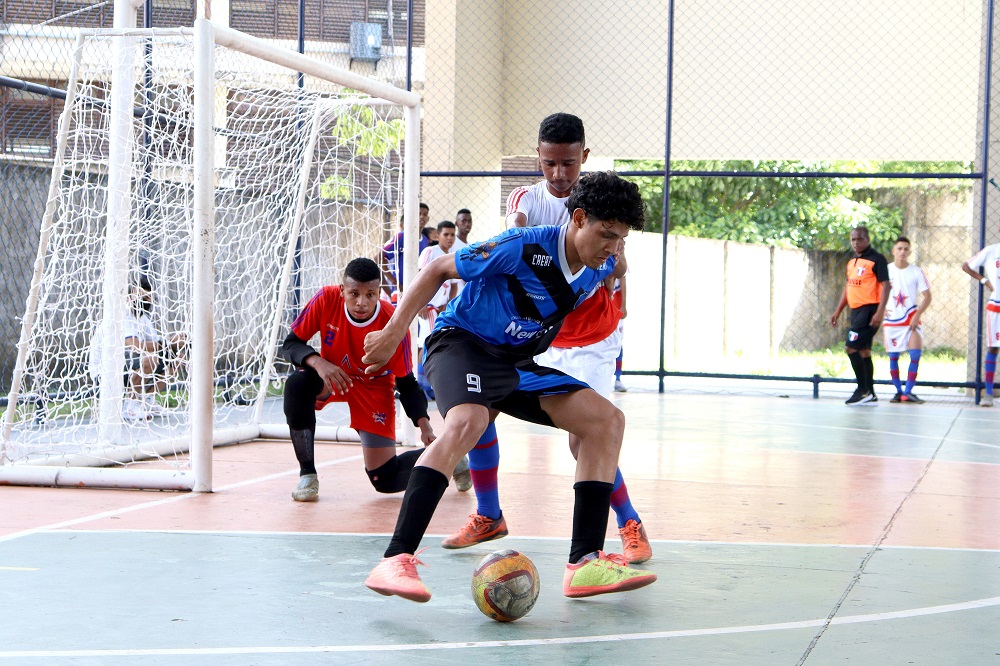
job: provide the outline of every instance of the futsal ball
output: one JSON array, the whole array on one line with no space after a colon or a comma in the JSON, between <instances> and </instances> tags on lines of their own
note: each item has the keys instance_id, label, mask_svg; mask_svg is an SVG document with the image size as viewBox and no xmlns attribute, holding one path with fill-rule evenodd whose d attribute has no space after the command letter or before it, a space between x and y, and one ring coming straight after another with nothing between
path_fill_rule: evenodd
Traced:
<instances>
[{"instance_id":1,"label":"futsal ball","mask_svg":"<svg viewBox=\"0 0 1000 666\"><path fill-rule=\"evenodd\" d=\"M510 622L525 616L533 607L539 595L540 585L537 569L529 558L518 551L508 549L493 552L487 555L478 563L472 578L472 594L474 602L481 612L492 619L502 622Z\"/></svg>"}]
</instances>

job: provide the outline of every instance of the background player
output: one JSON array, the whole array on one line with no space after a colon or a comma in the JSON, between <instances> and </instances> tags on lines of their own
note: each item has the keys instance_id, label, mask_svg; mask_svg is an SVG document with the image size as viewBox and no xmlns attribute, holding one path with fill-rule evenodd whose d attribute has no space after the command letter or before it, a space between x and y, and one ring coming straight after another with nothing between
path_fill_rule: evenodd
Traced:
<instances>
[{"instance_id":1,"label":"background player","mask_svg":"<svg viewBox=\"0 0 1000 666\"><path fill-rule=\"evenodd\" d=\"M857 390L845 401L850 405L878 401L874 389L874 369L871 357L871 346L874 335L884 318L886 305L890 293L887 263L885 257L871 248L868 229L862 225L850 231L850 242L856 256L848 261L846 269L846 285L836 309L830 318L830 325L836 328L841 312L849 305L851 309L850 327L847 333L845 349L857 379Z\"/></svg>"},{"instance_id":2,"label":"background player","mask_svg":"<svg viewBox=\"0 0 1000 666\"><path fill-rule=\"evenodd\" d=\"M537 150L544 180L529 187L516 188L509 197L507 222L510 227L560 226L569 222L568 197L579 180L581 169L589 154L582 119L570 114L558 113L546 117L540 124ZM615 280L609 277L606 284L597 285L576 309L566 316L561 329L548 350L536 359L543 366L554 368L583 381L605 398L610 398L613 391L615 362L621 350L619 323L622 313L610 296ZM460 530L441 542L444 548L463 548L509 534L499 501L498 482L499 448L495 432L487 432L486 441L478 443L469 456L473 482L477 497L477 510ZM616 470L611 505L615 512L625 558L632 563L641 563L651 558L651 547L640 518L632 504L620 470ZM576 458L580 443L574 434L569 434L569 447Z\"/></svg>"},{"instance_id":3,"label":"background player","mask_svg":"<svg viewBox=\"0 0 1000 666\"><path fill-rule=\"evenodd\" d=\"M883 328L886 349L890 362L890 375L897 393L889 402L908 402L918 404L925 402L911 391L915 384L923 343L921 321L922 315L931 303L931 294L928 282L922 270L908 262L911 246L909 239L900 235L894 243L892 251L894 260L888 267L891 288ZM904 351L908 351L910 359L905 387L901 383L899 372L899 357Z\"/></svg>"},{"instance_id":4,"label":"background player","mask_svg":"<svg viewBox=\"0 0 1000 666\"><path fill-rule=\"evenodd\" d=\"M1000 349L1000 297L997 293L996 286L1000 277L1000 244L994 244L985 247L962 265L962 270L981 283L988 292L988 299L985 316L988 347L984 365L985 394L981 396L980 406L989 407L994 406L994 384L997 356ZM982 274L971 267L977 267L985 270Z\"/></svg>"},{"instance_id":5,"label":"background player","mask_svg":"<svg viewBox=\"0 0 1000 666\"><path fill-rule=\"evenodd\" d=\"M300 369L289 376L284 389L284 411L295 453L300 466L300 480L292 496L296 501L310 502L318 499L318 479L314 456L316 412L331 402L347 402L351 416L351 427L358 431L361 438L366 471L374 488L381 493L399 492L405 488L411 469L423 450L415 449L396 455L394 384L398 390L403 409L420 431L422 444L429 445L435 437L428 418L426 398L413 377L409 336L405 336L387 361L385 370L374 376L366 375L361 361L365 335L381 330L393 313L392 305L381 298L380 270L373 260L360 257L349 262L345 269L341 285L323 287L313 298L294 321L282 347L282 356ZM321 332L321 351L317 352L306 341Z\"/></svg>"},{"instance_id":6,"label":"background player","mask_svg":"<svg viewBox=\"0 0 1000 666\"><path fill-rule=\"evenodd\" d=\"M457 211L455 219L456 231L455 252L469 245L469 237L473 224L472 215L469 209L464 208Z\"/></svg>"},{"instance_id":7,"label":"background player","mask_svg":"<svg viewBox=\"0 0 1000 666\"><path fill-rule=\"evenodd\" d=\"M425 309L418 313L417 342L418 349L417 378L418 383L429 399L435 398L433 392L424 375L422 360L424 342L432 329L437 315L457 293L457 287L454 281L449 280L442 284L441 288L435 293ZM425 248L421 253L418 259L418 270L422 269L434 259L451 252L456 240L456 224L445 219L436 226L439 242Z\"/></svg>"},{"instance_id":8,"label":"background player","mask_svg":"<svg viewBox=\"0 0 1000 666\"><path fill-rule=\"evenodd\" d=\"M631 569L622 557L603 553L613 479L624 430L624 414L582 382L560 372L537 365L532 358L545 347L562 318L609 275L624 275L625 261L618 256L629 229L642 229L643 203L637 187L609 172L584 177L570 198L573 219L567 225L510 230L490 240L435 260L418 275L384 330L367 336L365 347L368 372L377 372L391 357L414 315L445 280L459 277L469 284L440 317L427 345L426 367L445 421L442 435L428 447L411 474L394 534L381 563L373 569L365 584L382 595L398 595L414 601L428 601L431 595L417 574L415 553L448 482L444 470L450 470L500 411L531 422L559 427L581 437L576 473L572 544L563 582L564 595L574 597L628 590L653 583L656 575Z\"/></svg>"}]
</instances>

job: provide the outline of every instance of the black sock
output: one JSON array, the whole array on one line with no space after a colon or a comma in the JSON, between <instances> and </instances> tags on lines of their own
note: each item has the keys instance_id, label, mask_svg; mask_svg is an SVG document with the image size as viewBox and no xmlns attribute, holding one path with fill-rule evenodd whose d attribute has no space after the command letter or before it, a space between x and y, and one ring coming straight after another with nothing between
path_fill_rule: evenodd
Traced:
<instances>
[{"instance_id":1,"label":"black sock","mask_svg":"<svg viewBox=\"0 0 1000 666\"><path fill-rule=\"evenodd\" d=\"M614 486L610 483L595 481L581 481L574 484L575 498L571 547L569 562L575 563L592 552L603 550L609 515L611 494Z\"/></svg>"},{"instance_id":2,"label":"black sock","mask_svg":"<svg viewBox=\"0 0 1000 666\"><path fill-rule=\"evenodd\" d=\"M856 351L848 353L848 357L857 380L858 388L862 393L866 391L867 387L865 379L865 369L860 354Z\"/></svg>"},{"instance_id":3,"label":"black sock","mask_svg":"<svg viewBox=\"0 0 1000 666\"><path fill-rule=\"evenodd\" d=\"M867 386L867 390L874 395L874 364L871 356L862 359L865 366Z\"/></svg>"},{"instance_id":4,"label":"black sock","mask_svg":"<svg viewBox=\"0 0 1000 666\"><path fill-rule=\"evenodd\" d=\"M412 469L397 521L393 536L384 554L387 558L403 553L411 554L415 553L437 506L448 485L448 477L429 467L417 466ZM608 503L604 510L605 522L610 506L610 490L608 490Z\"/></svg>"},{"instance_id":5,"label":"black sock","mask_svg":"<svg viewBox=\"0 0 1000 666\"><path fill-rule=\"evenodd\" d=\"M414 449L395 456L381 466L373 470L365 470L374 488L381 493L395 493L404 490L407 486L410 474L423 449Z\"/></svg>"},{"instance_id":6,"label":"black sock","mask_svg":"<svg viewBox=\"0 0 1000 666\"><path fill-rule=\"evenodd\" d=\"M297 430L291 429L290 433L296 457L300 466L300 476L308 474L317 474L314 459L314 434L313 430Z\"/></svg>"}]
</instances>

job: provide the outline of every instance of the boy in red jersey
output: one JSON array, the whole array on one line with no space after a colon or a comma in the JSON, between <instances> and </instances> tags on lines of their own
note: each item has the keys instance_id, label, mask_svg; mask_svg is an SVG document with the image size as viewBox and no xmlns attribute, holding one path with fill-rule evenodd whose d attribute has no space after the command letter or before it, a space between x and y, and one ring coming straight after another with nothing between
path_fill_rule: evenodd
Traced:
<instances>
[{"instance_id":1,"label":"boy in red jersey","mask_svg":"<svg viewBox=\"0 0 1000 666\"><path fill-rule=\"evenodd\" d=\"M416 449L396 455L394 388L398 389L400 401L407 415L420 430L422 443L426 446L436 439L427 415L427 401L413 376L409 335L405 337L382 372L372 377L365 374L362 362L365 336L384 327L395 309L389 302L381 299L380 269L371 259L359 258L348 262L341 285L323 287L313 298L294 321L282 347L282 356L300 369L286 380L284 392L284 410L296 456L300 466L300 481L292 496L295 501L316 501L318 497L318 479L314 458L314 438L317 412L330 402L348 402L352 426L360 434L366 471L377 492L394 493L405 489L410 471L423 449ZM306 342L319 332L322 350L317 351Z\"/></svg>"}]
</instances>

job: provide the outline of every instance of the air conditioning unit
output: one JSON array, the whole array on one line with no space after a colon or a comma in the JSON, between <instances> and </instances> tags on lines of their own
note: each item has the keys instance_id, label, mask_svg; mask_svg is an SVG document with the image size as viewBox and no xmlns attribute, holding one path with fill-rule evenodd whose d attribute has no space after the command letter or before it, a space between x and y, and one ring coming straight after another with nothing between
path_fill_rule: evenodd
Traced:
<instances>
[{"instance_id":1,"label":"air conditioning unit","mask_svg":"<svg viewBox=\"0 0 1000 666\"><path fill-rule=\"evenodd\" d=\"M350 27L350 61L361 60L359 61L376 63L381 59L382 36L382 24L354 22Z\"/></svg>"}]
</instances>

